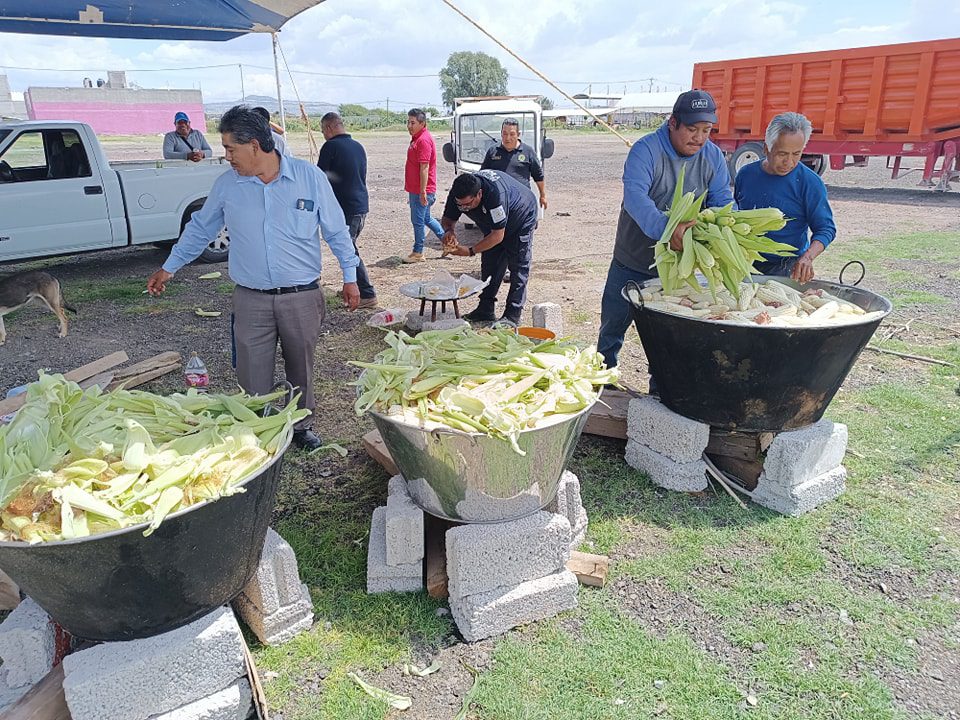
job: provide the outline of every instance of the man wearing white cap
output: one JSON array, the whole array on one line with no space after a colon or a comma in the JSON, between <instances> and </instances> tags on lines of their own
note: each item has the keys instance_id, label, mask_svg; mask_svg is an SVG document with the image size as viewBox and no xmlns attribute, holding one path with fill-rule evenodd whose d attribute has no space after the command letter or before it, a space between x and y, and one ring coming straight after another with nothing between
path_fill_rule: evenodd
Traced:
<instances>
[{"instance_id":1,"label":"man wearing white cap","mask_svg":"<svg viewBox=\"0 0 960 720\"><path fill-rule=\"evenodd\" d=\"M175 114L175 130L167 133L164 138L163 149L163 159L177 159L198 162L206 157L212 157L212 150L201 132L191 128L189 116L182 111Z\"/></svg>"}]
</instances>

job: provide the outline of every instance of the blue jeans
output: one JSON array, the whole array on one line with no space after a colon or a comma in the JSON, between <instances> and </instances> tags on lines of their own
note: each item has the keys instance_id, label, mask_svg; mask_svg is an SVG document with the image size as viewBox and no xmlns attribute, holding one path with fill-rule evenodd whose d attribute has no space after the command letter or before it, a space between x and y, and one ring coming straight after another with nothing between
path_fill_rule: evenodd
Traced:
<instances>
[{"instance_id":1,"label":"blue jeans","mask_svg":"<svg viewBox=\"0 0 960 720\"><path fill-rule=\"evenodd\" d=\"M428 202L427 206L420 205L420 194L408 193L408 200L411 212L411 220L414 231L414 243L413 252L422 253L424 248L425 234L425 227L429 227L439 238L443 237L444 232L439 222L432 217L431 209L436 199L435 193L427 193Z\"/></svg>"},{"instance_id":2,"label":"blue jeans","mask_svg":"<svg viewBox=\"0 0 960 720\"><path fill-rule=\"evenodd\" d=\"M615 367L618 363L618 354L623 345L625 333L632 321L630 303L621 296L621 290L630 279L640 284L657 276L651 273L633 270L614 259L611 263L603 292L601 303L601 322L597 346L598 352L602 354L608 367Z\"/></svg>"}]
</instances>

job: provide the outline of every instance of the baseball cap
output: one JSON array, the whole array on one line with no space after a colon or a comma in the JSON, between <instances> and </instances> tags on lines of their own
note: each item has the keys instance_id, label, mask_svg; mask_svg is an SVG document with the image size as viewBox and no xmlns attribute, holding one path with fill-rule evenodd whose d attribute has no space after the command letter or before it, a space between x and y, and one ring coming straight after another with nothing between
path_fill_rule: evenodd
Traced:
<instances>
[{"instance_id":1,"label":"baseball cap","mask_svg":"<svg viewBox=\"0 0 960 720\"><path fill-rule=\"evenodd\" d=\"M703 90L695 89L680 94L677 99L673 108L673 114L682 124L690 125L700 122L717 123L716 103L710 94Z\"/></svg>"},{"instance_id":2,"label":"baseball cap","mask_svg":"<svg viewBox=\"0 0 960 720\"><path fill-rule=\"evenodd\" d=\"M188 115L184 112L180 111L182 112L177 112L174 119L176 123L182 121L190 122Z\"/></svg>"}]
</instances>

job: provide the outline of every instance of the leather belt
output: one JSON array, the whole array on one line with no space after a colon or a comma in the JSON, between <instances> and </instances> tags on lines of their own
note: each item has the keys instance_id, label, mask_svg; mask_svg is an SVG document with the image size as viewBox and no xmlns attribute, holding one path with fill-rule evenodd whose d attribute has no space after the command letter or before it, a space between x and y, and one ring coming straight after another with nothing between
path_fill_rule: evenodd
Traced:
<instances>
[{"instance_id":1,"label":"leather belt","mask_svg":"<svg viewBox=\"0 0 960 720\"><path fill-rule=\"evenodd\" d=\"M319 288L318 282L313 282L308 284L277 288L264 289L246 288L253 291L265 294L278 295L316 290Z\"/></svg>"}]
</instances>

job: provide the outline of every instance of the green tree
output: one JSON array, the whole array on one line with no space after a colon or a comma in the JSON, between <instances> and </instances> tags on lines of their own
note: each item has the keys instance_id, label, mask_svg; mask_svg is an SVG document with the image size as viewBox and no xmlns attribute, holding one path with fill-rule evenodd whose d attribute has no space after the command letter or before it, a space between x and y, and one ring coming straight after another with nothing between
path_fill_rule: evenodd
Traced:
<instances>
[{"instance_id":1,"label":"green tree","mask_svg":"<svg viewBox=\"0 0 960 720\"><path fill-rule=\"evenodd\" d=\"M453 53L449 56L447 64L440 72L440 85L444 104L453 109L455 98L505 95L507 91L508 72L497 59L482 52L461 51Z\"/></svg>"},{"instance_id":2,"label":"green tree","mask_svg":"<svg viewBox=\"0 0 960 720\"><path fill-rule=\"evenodd\" d=\"M553 102L549 97L541 96L537 101L541 106L542 110L552 110L555 106Z\"/></svg>"}]
</instances>

